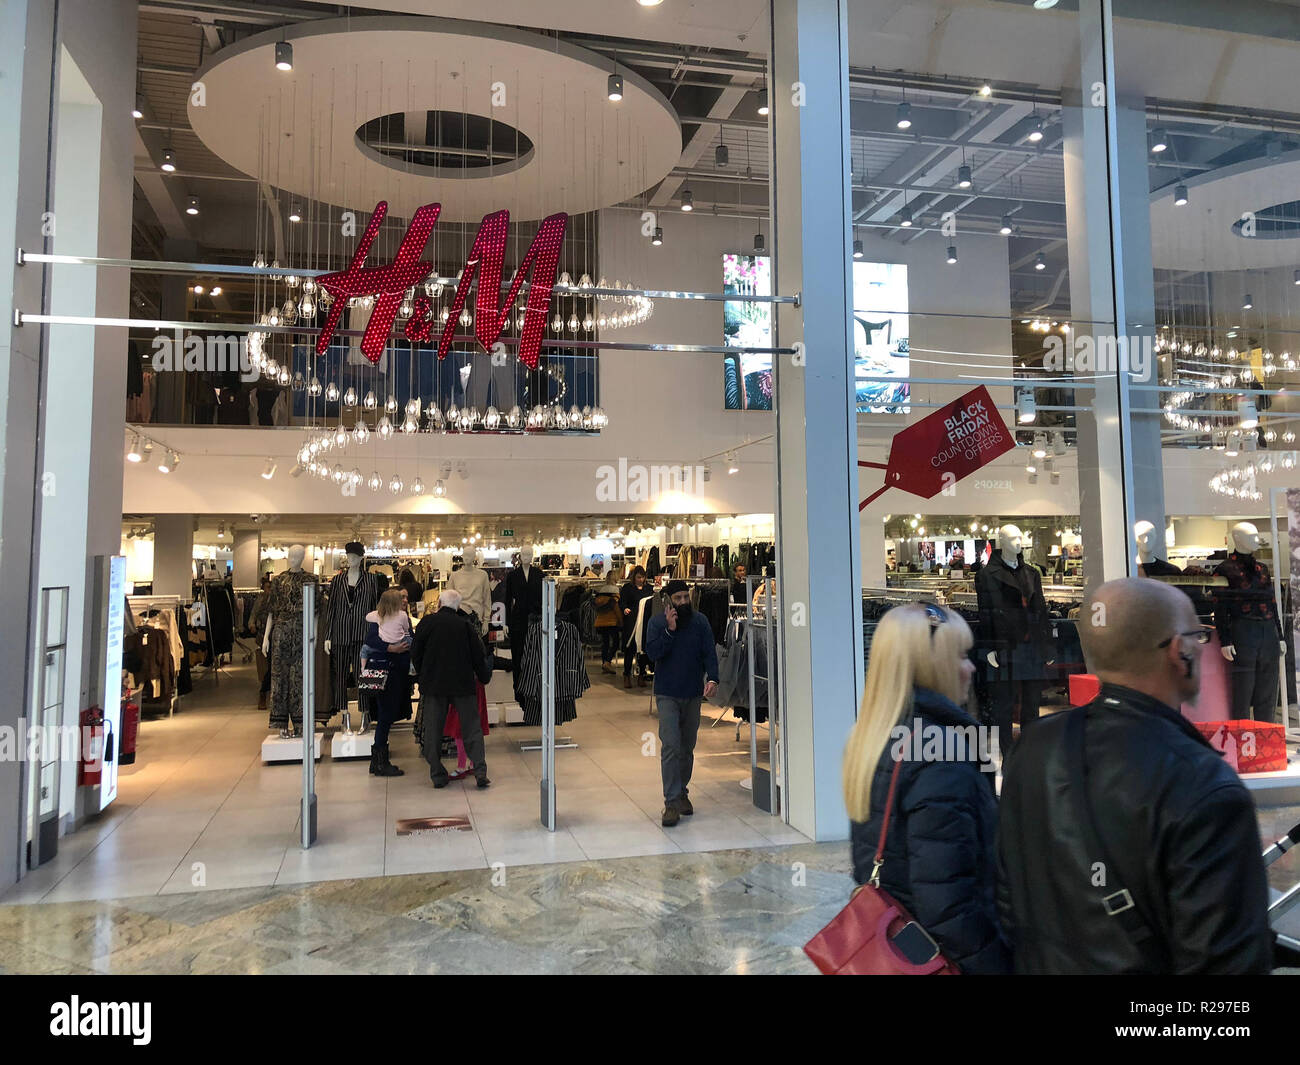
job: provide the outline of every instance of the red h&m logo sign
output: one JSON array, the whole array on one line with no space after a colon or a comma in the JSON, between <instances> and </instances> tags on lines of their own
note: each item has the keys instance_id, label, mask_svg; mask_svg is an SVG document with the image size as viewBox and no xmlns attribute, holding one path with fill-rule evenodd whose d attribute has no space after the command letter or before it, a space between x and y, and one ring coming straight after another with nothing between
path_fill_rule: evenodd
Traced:
<instances>
[{"instance_id":1,"label":"red h&m logo sign","mask_svg":"<svg viewBox=\"0 0 1300 1065\"><path fill-rule=\"evenodd\" d=\"M544 218L502 302L501 280L510 213L504 210L485 216L477 233L437 347L438 359L446 358L471 285L478 278L475 312L475 338L488 351L497 343L509 319L509 313L527 275L532 271L517 357L530 369L536 369L568 216L565 212ZM404 293L430 274L435 263L418 258L439 216L441 204L428 204L417 209L392 265L366 268L364 262L388 208L386 201L379 202L347 269L319 276L316 283L336 297L316 345L317 355L326 353L348 298L373 295L375 304L361 343L362 352L372 363L380 360ZM405 327L405 336L414 343L432 338L432 304L421 296L414 302L414 314Z\"/></svg>"}]
</instances>

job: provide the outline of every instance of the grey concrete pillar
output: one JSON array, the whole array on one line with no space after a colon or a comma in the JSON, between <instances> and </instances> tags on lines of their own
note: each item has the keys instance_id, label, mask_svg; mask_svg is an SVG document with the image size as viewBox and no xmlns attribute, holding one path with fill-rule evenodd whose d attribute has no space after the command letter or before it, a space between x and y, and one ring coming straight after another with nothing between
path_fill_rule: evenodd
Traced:
<instances>
[{"instance_id":1,"label":"grey concrete pillar","mask_svg":"<svg viewBox=\"0 0 1300 1065\"><path fill-rule=\"evenodd\" d=\"M153 592L159 595L177 595L188 597L191 593L194 573L193 554L195 516L190 514L160 514L155 517L154 570Z\"/></svg>"},{"instance_id":2,"label":"grey concrete pillar","mask_svg":"<svg viewBox=\"0 0 1300 1065\"><path fill-rule=\"evenodd\" d=\"M818 840L846 838L849 825L840 787L843 747L856 718L863 673L861 619L856 420L848 265L850 259L849 110L847 68L847 16L845 0L771 0L772 64L770 87L774 213L774 292L803 294L801 307L781 306L776 318L780 346L804 345L803 365L786 356L775 358L778 474L778 581L784 615L784 658L780 669L790 792L784 797L792 826Z\"/></svg>"},{"instance_id":3,"label":"grey concrete pillar","mask_svg":"<svg viewBox=\"0 0 1300 1065\"><path fill-rule=\"evenodd\" d=\"M255 588L259 586L260 538L260 529L236 530L233 534L233 582L235 588Z\"/></svg>"}]
</instances>

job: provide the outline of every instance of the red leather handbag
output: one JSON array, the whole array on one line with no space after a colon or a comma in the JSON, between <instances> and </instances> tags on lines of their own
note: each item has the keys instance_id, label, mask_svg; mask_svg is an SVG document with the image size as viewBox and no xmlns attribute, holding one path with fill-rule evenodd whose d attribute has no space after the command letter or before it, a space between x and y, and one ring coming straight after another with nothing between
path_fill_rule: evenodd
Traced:
<instances>
[{"instance_id":1,"label":"red leather handbag","mask_svg":"<svg viewBox=\"0 0 1300 1065\"><path fill-rule=\"evenodd\" d=\"M960 975L960 969L943 955L933 940L896 900L880 888L880 872L901 762L896 762L892 773L872 875L868 883L856 888L847 906L804 947L804 951L824 975Z\"/></svg>"}]
</instances>

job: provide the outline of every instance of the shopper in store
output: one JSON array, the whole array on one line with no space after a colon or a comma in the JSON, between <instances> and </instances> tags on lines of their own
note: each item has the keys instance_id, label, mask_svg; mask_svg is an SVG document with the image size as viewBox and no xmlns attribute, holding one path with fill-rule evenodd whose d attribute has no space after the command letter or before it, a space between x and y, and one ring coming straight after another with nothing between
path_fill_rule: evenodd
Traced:
<instances>
[{"instance_id":1,"label":"shopper in store","mask_svg":"<svg viewBox=\"0 0 1300 1065\"><path fill-rule=\"evenodd\" d=\"M1203 648L1208 637L1187 596L1177 588L1142 577L1102 583L1085 601L1078 630L1087 664L1102 684L1098 697L1086 706L1047 717L1023 735L1004 766L999 843L999 906L1018 973L1181 974L1267 973L1272 965L1272 938L1268 923L1268 893L1254 803L1235 772L1176 708L1198 696Z\"/></svg>"},{"instance_id":2,"label":"shopper in store","mask_svg":"<svg viewBox=\"0 0 1300 1065\"><path fill-rule=\"evenodd\" d=\"M747 572L745 564L737 563L733 568L730 598L732 603L744 605L748 600L748 595L746 582Z\"/></svg>"},{"instance_id":3,"label":"shopper in store","mask_svg":"<svg viewBox=\"0 0 1300 1065\"><path fill-rule=\"evenodd\" d=\"M625 583L620 593L619 604L622 617L622 637L624 657L624 688L631 688L634 660L637 668L637 685L645 687L646 659L645 655L637 652L637 623L641 615L639 603L653 596L653 590L648 584L646 570L639 565L633 568L629 581Z\"/></svg>"},{"instance_id":4,"label":"shopper in store","mask_svg":"<svg viewBox=\"0 0 1300 1065\"><path fill-rule=\"evenodd\" d=\"M430 764L430 777L435 788L446 788L450 778L441 760L442 745L449 705L455 705L465 749L473 766L478 788L489 787L484 740L478 711L477 682L490 683L492 669L482 639L470 616L460 611L461 595L454 589L446 589L440 594L438 611L427 612L416 628L413 655L419 679L426 754Z\"/></svg>"},{"instance_id":5,"label":"shopper in store","mask_svg":"<svg viewBox=\"0 0 1300 1065\"><path fill-rule=\"evenodd\" d=\"M403 710L403 698L409 699L407 678L411 661L412 637L410 622L404 606L405 594L400 588L390 588L381 595L376 610L367 614L366 657L369 666L384 662L389 670L386 684L376 701L377 715L369 773L379 776L401 776L404 772L390 762L388 741L392 722L409 714L409 700Z\"/></svg>"},{"instance_id":6,"label":"shopper in store","mask_svg":"<svg viewBox=\"0 0 1300 1065\"><path fill-rule=\"evenodd\" d=\"M712 628L706 618L692 609L688 584L681 580L671 580L664 589L665 612L651 619L646 642L646 654L655 663L654 692L659 721L661 772L665 803L661 822L666 827L676 826L681 816L691 816L694 811L688 795L700 718L702 698L710 698L716 689L719 676L717 655Z\"/></svg>"},{"instance_id":7,"label":"shopper in store","mask_svg":"<svg viewBox=\"0 0 1300 1065\"><path fill-rule=\"evenodd\" d=\"M1010 971L1010 953L997 921L995 892L997 808L988 742L978 742L977 722L965 711L975 667L969 656L974 640L966 621L956 612L940 606L920 603L894 607L881 617L873 637L862 703L846 748L843 771L845 801L851 820L851 842L855 882L865 884L878 872L880 888L904 907L950 961L967 974L996 974ZM894 792L881 865L874 863L892 783ZM930 736L943 737L936 754Z\"/></svg>"},{"instance_id":8,"label":"shopper in store","mask_svg":"<svg viewBox=\"0 0 1300 1065\"><path fill-rule=\"evenodd\" d=\"M622 620L619 604L619 589L610 582L593 588L595 611L594 628L601 638L602 673L614 675L615 671L612 664L616 653L622 626Z\"/></svg>"}]
</instances>

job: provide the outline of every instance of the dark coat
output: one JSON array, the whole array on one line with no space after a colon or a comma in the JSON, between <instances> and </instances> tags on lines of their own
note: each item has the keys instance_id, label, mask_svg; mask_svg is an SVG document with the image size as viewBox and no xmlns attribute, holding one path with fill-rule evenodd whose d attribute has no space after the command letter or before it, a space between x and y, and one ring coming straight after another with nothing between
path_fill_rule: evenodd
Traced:
<instances>
[{"instance_id":1,"label":"dark coat","mask_svg":"<svg viewBox=\"0 0 1300 1065\"><path fill-rule=\"evenodd\" d=\"M654 593L650 580L639 590L632 579L623 585L619 595L619 615L621 619L623 644L627 644L634 633L638 611L638 605L641 599L653 597ZM649 615L648 610L644 620L648 623ZM630 614L624 614L623 610L631 610Z\"/></svg>"},{"instance_id":2,"label":"dark coat","mask_svg":"<svg viewBox=\"0 0 1300 1065\"><path fill-rule=\"evenodd\" d=\"M1026 563L1022 555L1016 568L1012 569L1004 562L1000 551L994 550L986 565L978 571L974 579L979 615L977 643L982 650L1005 651L1023 643L1035 645L1040 657L1045 657L1050 639L1050 623L1047 605L1042 590L1041 574L1036 568Z\"/></svg>"},{"instance_id":3,"label":"dark coat","mask_svg":"<svg viewBox=\"0 0 1300 1065\"><path fill-rule=\"evenodd\" d=\"M540 567L535 564L529 568L527 578L523 566L511 569L506 578L506 614L512 645L522 649L531 615L541 615L544 578Z\"/></svg>"},{"instance_id":4,"label":"dark coat","mask_svg":"<svg viewBox=\"0 0 1300 1065\"><path fill-rule=\"evenodd\" d=\"M1089 706L1049 716L1025 732L1007 760L1001 797L999 907L1018 973L1122 974L1133 973L1268 973L1272 963L1272 940L1267 917L1268 895L1254 802L1235 772L1179 712L1146 695L1108 684ZM1109 882L1128 889L1154 936L1140 943L1106 912L1092 879L1101 856L1092 854L1084 841L1065 748L1065 725L1071 714L1086 714L1085 739L1088 796L1105 849L1119 868Z\"/></svg>"},{"instance_id":5,"label":"dark coat","mask_svg":"<svg viewBox=\"0 0 1300 1065\"><path fill-rule=\"evenodd\" d=\"M421 695L455 696L476 694L476 680L485 683L491 679L491 668L483 642L468 615L449 607L425 614L416 627L411 655L419 679Z\"/></svg>"},{"instance_id":6,"label":"dark coat","mask_svg":"<svg viewBox=\"0 0 1300 1065\"><path fill-rule=\"evenodd\" d=\"M950 960L972 975L1009 972L1010 956L997 922L995 894L995 839L998 815L992 772L981 771L979 760L912 761L910 741L902 762L881 871L881 888L894 898L923 926ZM870 879L894 764L893 739L882 752L872 783L870 819L852 824L851 837L855 880L861 885ZM914 688L912 713L906 714L902 723L911 730L914 718L921 721L923 741L929 726L967 730L960 735L973 737L976 722L949 700L929 689Z\"/></svg>"}]
</instances>

